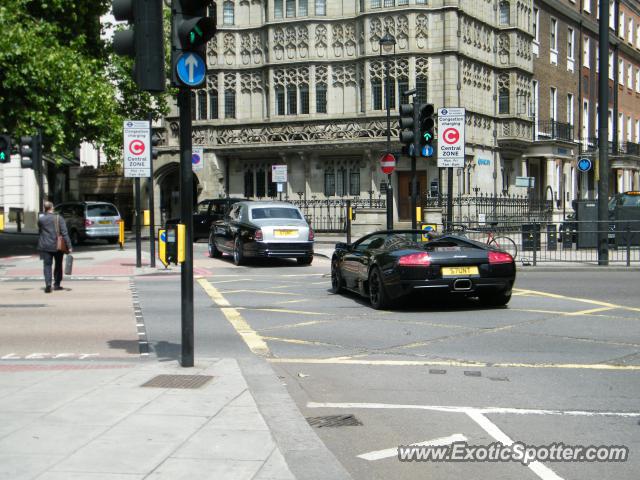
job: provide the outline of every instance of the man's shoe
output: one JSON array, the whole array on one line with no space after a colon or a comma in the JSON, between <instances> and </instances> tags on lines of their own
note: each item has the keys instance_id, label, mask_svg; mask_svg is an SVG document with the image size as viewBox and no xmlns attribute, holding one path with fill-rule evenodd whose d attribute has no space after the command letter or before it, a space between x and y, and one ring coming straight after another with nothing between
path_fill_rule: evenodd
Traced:
<instances>
[{"instance_id":1,"label":"man's shoe","mask_svg":"<svg viewBox=\"0 0 640 480\"><path fill-rule=\"evenodd\" d=\"M52 289L51 290L51 286L47 285L45 288L45 293L51 293Z\"/></svg>"},{"instance_id":2,"label":"man's shoe","mask_svg":"<svg viewBox=\"0 0 640 480\"><path fill-rule=\"evenodd\" d=\"M64 290L64 288L58 285L56 286L54 286L53 290L59 291L60 290Z\"/></svg>"}]
</instances>

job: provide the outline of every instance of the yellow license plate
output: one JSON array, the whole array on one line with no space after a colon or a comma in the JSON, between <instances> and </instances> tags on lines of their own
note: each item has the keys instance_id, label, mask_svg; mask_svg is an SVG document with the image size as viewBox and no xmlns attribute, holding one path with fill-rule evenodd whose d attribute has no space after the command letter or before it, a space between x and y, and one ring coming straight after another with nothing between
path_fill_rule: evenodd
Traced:
<instances>
[{"instance_id":1,"label":"yellow license plate","mask_svg":"<svg viewBox=\"0 0 640 480\"><path fill-rule=\"evenodd\" d=\"M298 235L298 230L282 229L278 229L274 230L275 237L294 237Z\"/></svg>"},{"instance_id":2,"label":"yellow license plate","mask_svg":"<svg viewBox=\"0 0 640 480\"><path fill-rule=\"evenodd\" d=\"M112 221L102 220L104 221L99 221L99 224L112 224Z\"/></svg>"},{"instance_id":3,"label":"yellow license plate","mask_svg":"<svg viewBox=\"0 0 640 480\"><path fill-rule=\"evenodd\" d=\"M466 267L442 267L442 276L462 276L479 275L478 266L470 266Z\"/></svg>"}]
</instances>

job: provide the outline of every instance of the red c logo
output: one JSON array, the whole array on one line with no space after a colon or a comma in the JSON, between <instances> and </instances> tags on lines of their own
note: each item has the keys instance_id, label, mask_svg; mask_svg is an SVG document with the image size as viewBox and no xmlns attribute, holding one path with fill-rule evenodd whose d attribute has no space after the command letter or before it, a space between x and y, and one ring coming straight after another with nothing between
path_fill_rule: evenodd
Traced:
<instances>
[{"instance_id":1,"label":"red c logo","mask_svg":"<svg viewBox=\"0 0 640 480\"><path fill-rule=\"evenodd\" d=\"M445 143L449 144L453 144L459 141L460 137L460 134L458 130L454 128L448 128L443 132L443 136L442 136Z\"/></svg>"},{"instance_id":2,"label":"red c logo","mask_svg":"<svg viewBox=\"0 0 640 480\"><path fill-rule=\"evenodd\" d=\"M145 143L140 140L134 140L130 142L129 146L129 150L132 154L137 155L141 155L145 150Z\"/></svg>"}]
</instances>

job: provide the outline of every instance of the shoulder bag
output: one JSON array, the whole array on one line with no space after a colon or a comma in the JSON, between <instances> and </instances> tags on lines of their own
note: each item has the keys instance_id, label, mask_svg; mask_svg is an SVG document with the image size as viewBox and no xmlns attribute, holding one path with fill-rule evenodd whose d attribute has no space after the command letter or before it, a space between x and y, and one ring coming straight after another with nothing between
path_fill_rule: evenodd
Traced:
<instances>
[{"instance_id":1,"label":"shoulder bag","mask_svg":"<svg viewBox=\"0 0 640 480\"><path fill-rule=\"evenodd\" d=\"M64 253L68 253L68 246L67 246L63 236L60 234L59 221L59 215L56 215L56 247L57 251L60 251Z\"/></svg>"}]
</instances>

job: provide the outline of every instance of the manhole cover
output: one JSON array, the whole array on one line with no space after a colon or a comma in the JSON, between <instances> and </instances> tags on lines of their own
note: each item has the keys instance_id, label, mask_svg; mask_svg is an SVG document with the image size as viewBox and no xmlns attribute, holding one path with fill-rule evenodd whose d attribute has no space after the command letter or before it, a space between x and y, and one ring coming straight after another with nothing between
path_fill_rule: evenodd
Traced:
<instances>
[{"instance_id":1,"label":"manhole cover","mask_svg":"<svg viewBox=\"0 0 640 480\"><path fill-rule=\"evenodd\" d=\"M308 417L306 418L309 424L314 427L318 428L331 427L354 426L361 426L362 424L353 414L349 414L347 415L334 415L315 417Z\"/></svg>"},{"instance_id":2,"label":"manhole cover","mask_svg":"<svg viewBox=\"0 0 640 480\"><path fill-rule=\"evenodd\" d=\"M186 389L194 389L202 387L214 377L205 375L158 375L141 386L144 387L169 388Z\"/></svg>"}]
</instances>

